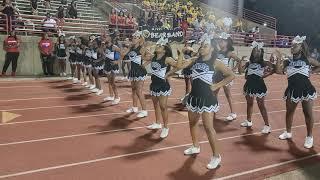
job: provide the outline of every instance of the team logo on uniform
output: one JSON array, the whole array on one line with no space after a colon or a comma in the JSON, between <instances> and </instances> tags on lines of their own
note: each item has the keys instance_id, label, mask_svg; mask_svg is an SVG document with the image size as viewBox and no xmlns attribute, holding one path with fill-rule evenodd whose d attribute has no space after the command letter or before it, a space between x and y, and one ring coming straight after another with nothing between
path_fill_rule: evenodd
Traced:
<instances>
[{"instance_id":1,"label":"team logo on uniform","mask_svg":"<svg viewBox=\"0 0 320 180\"><path fill-rule=\"evenodd\" d=\"M110 54L111 53L110 49L106 49L105 53L108 54Z\"/></svg>"},{"instance_id":2,"label":"team logo on uniform","mask_svg":"<svg viewBox=\"0 0 320 180\"><path fill-rule=\"evenodd\" d=\"M151 64L151 68L154 70L159 70L163 67L160 66L162 65L157 62L152 62Z\"/></svg>"},{"instance_id":3,"label":"team logo on uniform","mask_svg":"<svg viewBox=\"0 0 320 180\"><path fill-rule=\"evenodd\" d=\"M209 66L207 64L201 63L197 63L193 65L191 69L192 70L198 72L208 72L209 70Z\"/></svg>"},{"instance_id":4,"label":"team logo on uniform","mask_svg":"<svg viewBox=\"0 0 320 180\"><path fill-rule=\"evenodd\" d=\"M137 55L138 54L134 51L132 51L128 53L129 58L131 59L135 59Z\"/></svg>"}]
</instances>

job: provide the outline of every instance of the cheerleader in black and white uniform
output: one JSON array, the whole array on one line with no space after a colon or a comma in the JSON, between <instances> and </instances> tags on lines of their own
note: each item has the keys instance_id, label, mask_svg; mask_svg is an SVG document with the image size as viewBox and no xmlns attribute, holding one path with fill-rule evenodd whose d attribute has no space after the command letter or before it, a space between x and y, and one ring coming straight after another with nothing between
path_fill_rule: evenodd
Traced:
<instances>
[{"instance_id":1,"label":"cheerleader in black and white uniform","mask_svg":"<svg viewBox=\"0 0 320 180\"><path fill-rule=\"evenodd\" d=\"M82 44L86 45L84 52L85 56L84 57L84 66L89 77L89 83L85 87L89 88L91 90L95 89L95 85L94 80L92 73L92 52L93 46L92 41L84 40Z\"/></svg>"},{"instance_id":2,"label":"cheerleader in black and white uniform","mask_svg":"<svg viewBox=\"0 0 320 180\"><path fill-rule=\"evenodd\" d=\"M91 91L97 94L97 95L101 95L103 92L103 90L101 84L99 75L99 71L103 70L105 61L104 49L102 45L102 42L97 38L92 42L93 44L93 49L91 50L92 66L92 74L94 78L95 82L95 88Z\"/></svg>"},{"instance_id":3,"label":"cheerleader in black and white uniform","mask_svg":"<svg viewBox=\"0 0 320 180\"><path fill-rule=\"evenodd\" d=\"M182 98L181 99L182 104L185 104L185 101L187 97L191 90L191 76L192 72L190 68L191 67L188 67L184 69L183 68L182 73L184 76L186 88L185 89L185 96ZM194 54L195 56L195 51L192 47L192 46L195 41L188 41L186 45L183 49L182 51L186 60L190 59Z\"/></svg>"},{"instance_id":4,"label":"cheerleader in black and white uniform","mask_svg":"<svg viewBox=\"0 0 320 180\"><path fill-rule=\"evenodd\" d=\"M69 59L71 72L71 76L66 79L70 80L74 80L75 75L76 63L76 50L77 44L76 40L74 36L73 36L69 38L70 40L68 51L69 53Z\"/></svg>"},{"instance_id":5,"label":"cheerleader in black and white uniform","mask_svg":"<svg viewBox=\"0 0 320 180\"><path fill-rule=\"evenodd\" d=\"M243 127L250 127L253 125L251 117L252 117L253 110L254 98L256 98L257 103L264 121L265 125L262 130L262 134L267 134L271 132L271 127L268 120L268 116L264 101L267 93L267 88L265 84L264 79L273 73L274 67L270 62L264 61L264 54L263 43L259 43L255 41L251 44L253 49L249 61L245 65L246 73L245 77L247 82L244 84L243 91L246 98L247 104L247 120L240 124Z\"/></svg>"},{"instance_id":6,"label":"cheerleader in black and white uniform","mask_svg":"<svg viewBox=\"0 0 320 180\"><path fill-rule=\"evenodd\" d=\"M66 52L67 44L65 39L64 34L60 34L57 41L56 48L56 52L57 58L59 62L60 77L61 76L66 76L66 62L67 56Z\"/></svg>"},{"instance_id":7,"label":"cheerleader in black and white uniform","mask_svg":"<svg viewBox=\"0 0 320 180\"><path fill-rule=\"evenodd\" d=\"M233 59L238 62L241 62L241 58L240 60L233 52L234 50L233 46L233 42L229 34L223 33L222 32L218 39L218 43L220 48L220 52L218 53L217 60L221 62L227 67L231 70L234 68L230 66L230 59ZM232 121L236 119L237 115L234 111L232 102L231 89L233 82L230 82L230 83L224 86L223 87L224 92L228 102L230 109L230 114L226 117L225 121ZM219 82L220 81L224 78L222 73L221 72L217 72L215 82ZM218 95L220 88L214 92L218 97Z\"/></svg>"},{"instance_id":8,"label":"cheerleader in black and white uniform","mask_svg":"<svg viewBox=\"0 0 320 180\"><path fill-rule=\"evenodd\" d=\"M187 100L187 104L190 128L193 144L191 147L184 151L184 155L200 154L200 148L198 138L198 124L201 116L213 154L211 160L207 166L208 169L214 169L218 167L221 161L221 157L219 153L217 142L218 142L212 119L216 119L214 115L219 109L217 98L212 92L224 86L232 81L235 77L231 69L227 67L221 62L216 60L218 50L215 41L210 40L212 39L206 33L201 39L201 46L199 50L199 57L194 57L188 61L182 61L183 57L182 53L178 53L179 55L177 66L180 69L188 67L191 67L192 73L192 88ZM218 71L222 73L224 78L217 83L213 82Z\"/></svg>"},{"instance_id":9,"label":"cheerleader in black and white uniform","mask_svg":"<svg viewBox=\"0 0 320 180\"><path fill-rule=\"evenodd\" d=\"M77 45L76 52L76 65L77 79L73 82L76 83L80 83L81 81L81 75L83 75L83 81L82 85L85 86L88 84L86 80L85 70L84 65L84 54L85 46L81 43L82 39L79 38L78 47Z\"/></svg>"},{"instance_id":10,"label":"cheerleader in black and white uniform","mask_svg":"<svg viewBox=\"0 0 320 180\"><path fill-rule=\"evenodd\" d=\"M152 124L146 128L153 130L158 129L162 129L160 136L162 138L166 138L169 132L168 121L168 109L167 104L168 98L171 94L171 89L169 81L166 77L166 73L170 71L170 64L177 64L174 60L167 58L172 56L172 50L168 43L168 39L161 37L156 44L155 54L149 62L144 63L144 67L151 62L151 69L152 77L151 75L150 93L154 105L156 121ZM160 121L161 115L163 120L163 129Z\"/></svg>"},{"instance_id":11,"label":"cheerleader in black and white uniform","mask_svg":"<svg viewBox=\"0 0 320 180\"><path fill-rule=\"evenodd\" d=\"M106 44L105 53L105 61L104 72L107 74L109 91L110 95L103 100L106 101L112 101L112 105L114 105L119 104L120 100L120 99L116 85L115 80L116 74L120 73L119 72L119 67L118 63L120 58L120 48L112 43L110 35L106 37L105 46Z\"/></svg>"},{"instance_id":12,"label":"cheerleader in black and white uniform","mask_svg":"<svg viewBox=\"0 0 320 180\"><path fill-rule=\"evenodd\" d=\"M145 31L138 31L133 34L132 45L129 51L124 53L128 55L129 60L131 63L130 69L128 77L131 82L132 90L133 107L129 108L126 112L130 113L137 112L138 112L138 98L143 109L137 114L137 117L142 118L148 116L148 113L146 109L146 105L145 98L143 94L143 87L147 72L144 66L143 65L143 60L147 58L148 60L151 57L147 57L148 52L146 50L143 46L144 42L144 38L148 35L149 32Z\"/></svg>"},{"instance_id":13,"label":"cheerleader in black and white uniform","mask_svg":"<svg viewBox=\"0 0 320 180\"><path fill-rule=\"evenodd\" d=\"M284 94L284 98L286 101L286 131L279 136L280 140L291 139L292 137L291 129L293 118L294 113L299 102L301 102L305 118L307 129L307 136L305 140L304 147L307 148L313 148L313 137L312 133L314 121L313 112L313 102L317 97L317 93L309 78L310 76L310 65L314 66L316 67L315 71L320 71L320 63L313 59L309 57L308 52L309 52L308 47L305 41L306 37L296 36L292 43L291 54L292 52L293 57L292 59L281 61L283 60L278 61L276 65L277 69L277 73L282 73L286 72L288 79L288 86Z\"/></svg>"}]
</instances>

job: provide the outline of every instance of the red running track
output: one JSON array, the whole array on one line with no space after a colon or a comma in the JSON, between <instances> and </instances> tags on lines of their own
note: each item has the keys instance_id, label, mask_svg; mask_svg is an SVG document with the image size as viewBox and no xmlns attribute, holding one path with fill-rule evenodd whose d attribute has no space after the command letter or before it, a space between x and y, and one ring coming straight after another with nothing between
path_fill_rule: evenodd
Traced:
<instances>
[{"instance_id":1,"label":"red running track","mask_svg":"<svg viewBox=\"0 0 320 180\"><path fill-rule=\"evenodd\" d=\"M19 180L69 180L73 179L80 180L121 180L151 180L238 179L262 179L298 168L319 161L320 127L319 119L320 113L320 101L316 100L314 104L314 115L316 119L314 130L315 143L314 148L308 150L303 147L306 130L301 105L297 110L294 118L293 141L281 141L277 139L285 127L285 106L282 96L286 86L286 77L275 75L266 79L268 90L266 104L273 131L270 135L262 135L260 131L263 125L263 120L255 104L254 111L254 125L252 129L241 128L240 124L246 117L246 103L242 93L243 77L237 77L232 89L235 110L239 116L237 120L231 123L226 123L222 120L229 112L229 108L222 91L219 96L221 106L218 117L214 124L217 131L222 158L222 166L216 170L209 171L205 168L212 154L202 126L200 125L201 155L189 157L183 155L183 151L191 144L187 114L178 103L184 92L184 80L173 79L173 93L169 98L170 115L170 133L168 138L164 140L159 139L160 132L148 130L144 128L154 120L153 106L148 95L148 89L150 82L146 82L145 91L149 113L148 118L138 119L132 114L124 113L131 104L129 82L119 82L121 98L121 104L114 106L107 102L102 102L103 96L97 96L91 93L80 85L72 85L70 81L54 80L14 81L0 81L0 110L22 115L6 124L0 124L0 179ZM319 77L313 75L312 80L316 88L320 90Z\"/></svg>"}]
</instances>

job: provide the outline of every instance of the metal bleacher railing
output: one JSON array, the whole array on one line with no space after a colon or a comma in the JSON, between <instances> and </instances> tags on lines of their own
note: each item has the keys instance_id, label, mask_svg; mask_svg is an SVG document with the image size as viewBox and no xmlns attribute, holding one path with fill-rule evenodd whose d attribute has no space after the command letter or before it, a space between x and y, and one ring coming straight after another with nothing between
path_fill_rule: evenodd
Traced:
<instances>
[{"instance_id":1,"label":"metal bleacher railing","mask_svg":"<svg viewBox=\"0 0 320 180\"><path fill-rule=\"evenodd\" d=\"M58 22L56 27L54 28L43 27L43 21L44 17L40 16L28 15L22 15L19 17L27 17L29 20L32 19L34 24L22 24L20 18L15 18L15 20L12 20L12 26L9 26L5 15L0 15L3 18L0 22L0 31L7 34L11 30L10 27L16 30L19 34L32 35L37 35L42 34L44 29L50 30L54 35L60 31L68 35L100 34L108 30L112 30L113 31L117 29L120 33L120 36L122 40L127 37L131 37L132 33L137 29L137 26L133 26L124 24L112 24L108 23L102 25L100 21L84 20L73 20L64 22L61 26L58 19L55 20ZM232 33L231 36L233 40L235 45L242 46L249 46L253 40L254 41L264 42L266 47L270 47L287 48L291 46L292 41L294 37L290 36L276 35L276 36L265 34L239 33ZM194 30L190 27L186 32L185 39L186 41L192 39L194 34ZM201 35L203 32L199 31L201 32L197 32Z\"/></svg>"}]
</instances>

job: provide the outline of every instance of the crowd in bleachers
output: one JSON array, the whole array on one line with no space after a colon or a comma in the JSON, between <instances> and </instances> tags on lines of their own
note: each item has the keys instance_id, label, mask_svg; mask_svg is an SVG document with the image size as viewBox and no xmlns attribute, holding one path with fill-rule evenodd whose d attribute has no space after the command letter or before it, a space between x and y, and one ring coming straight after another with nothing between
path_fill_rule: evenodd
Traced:
<instances>
[{"instance_id":1,"label":"crowd in bleachers","mask_svg":"<svg viewBox=\"0 0 320 180\"><path fill-rule=\"evenodd\" d=\"M210 31L214 29L217 31L225 31L244 32L244 24L240 17L236 20L225 17L217 17L213 11L207 11L203 10L199 5L194 4L190 1L170 0L144 0L142 3L143 7L149 11L145 24L140 24L142 25L159 27L166 28L175 28L179 27L186 31L188 28L192 28L196 31Z\"/></svg>"}]
</instances>

